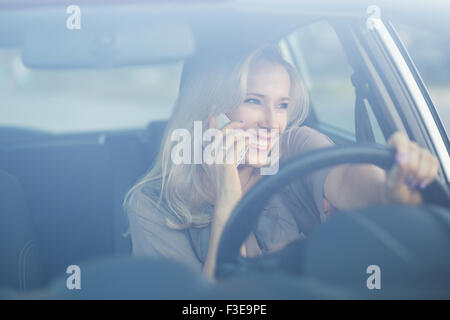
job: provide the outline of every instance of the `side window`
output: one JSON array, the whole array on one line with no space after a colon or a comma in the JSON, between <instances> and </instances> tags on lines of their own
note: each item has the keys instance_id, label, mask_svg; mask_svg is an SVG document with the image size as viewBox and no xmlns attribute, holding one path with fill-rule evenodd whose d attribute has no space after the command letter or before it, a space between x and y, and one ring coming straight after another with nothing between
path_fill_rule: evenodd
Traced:
<instances>
[{"instance_id":1,"label":"side window","mask_svg":"<svg viewBox=\"0 0 450 320\"><path fill-rule=\"evenodd\" d=\"M380 126L373 112L372 107L370 104L366 103L367 108L369 116L369 120L372 128L375 140L376 143L380 144L385 145L387 141L386 140Z\"/></svg>"},{"instance_id":2,"label":"side window","mask_svg":"<svg viewBox=\"0 0 450 320\"><path fill-rule=\"evenodd\" d=\"M434 105L447 134L450 132L450 49L446 40L445 42L446 33L439 33L434 31L402 24L396 24L395 27L398 32L401 39L404 43L428 89L430 95L433 101Z\"/></svg>"},{"instance_id":3,"label":"side window","mask_svg":"<svg viewBox=\"0 0 450 320\"><path fill-rule=\"evenodd\" d=\"M345 52L338 37L332 27L325 21L320 21L301 28L287 36L286 41L291 53L291 59L301 74L310 94L311 105L318 120L318 128L333 132L344 138L355 141L355 119L354 115L355 91L351 81L353 70L349 63ZM369 116L377 142L384 143L384 138L376 119L369 109Z\"/></svg>"}]
</instances>

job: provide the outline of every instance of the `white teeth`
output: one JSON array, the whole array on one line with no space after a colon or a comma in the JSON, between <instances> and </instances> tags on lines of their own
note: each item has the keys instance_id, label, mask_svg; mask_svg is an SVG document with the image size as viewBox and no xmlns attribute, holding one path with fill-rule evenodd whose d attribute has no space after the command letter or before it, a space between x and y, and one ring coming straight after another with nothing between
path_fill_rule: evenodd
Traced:
<instances>
[{"instance_id":1,"label":"white teeth","mask_svg":"<svg viewBox=\"0 0 450 320\"><path fill-rule=\"evenodd\" d=\"M257 143L251 143L250 146L254 148L257 148L264 149L268 147L267 143L263 144Z\"/></svg>"},{"instance_id":2,"label":"white teeth","mask_svg":"<svg viewBox=\"0 0 450 320\"><path fill-rule=\"evenodd\" d=\"M258 141L251 141L250 143L254 145L262 146L263 147L267 147L268 143L268 141L267 140L263 140L259 139Z\"/></svg>"}]
</instances>

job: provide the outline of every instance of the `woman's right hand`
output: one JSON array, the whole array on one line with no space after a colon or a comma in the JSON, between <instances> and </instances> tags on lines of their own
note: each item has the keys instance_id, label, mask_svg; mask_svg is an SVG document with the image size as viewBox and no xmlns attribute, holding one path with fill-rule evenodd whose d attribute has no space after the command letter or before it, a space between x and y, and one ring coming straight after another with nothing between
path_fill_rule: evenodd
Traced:
<instances>
[{"instance_id":1,"label":"woman's right hand","mask_svg":"<svg viewBox=\"0 0 450 320\"><path fill-rule=\"evenodd\" d=\"M211 226L210 240L208 247L208 251L203 269L204 273L211 278L214 278L214 274L216 265L216 260L219 243L223 230L235 206L242 197L242 188L237 167L238 168L237 157L243 149L247 147L248 141L248 133L243 130L232 130L235 129L242 129L245 123L235 122L231 122L221 130L222 132L223 141L213 141L211 147L218 151L220 147L225 151L221 154L215 156L222 156L220 163L203 164L209 180L213 186L214 190L215 202L214 214ZM234 161L231 163L227 163L227 155L234 147ZM216 128L216 118L212 116L209 123L209 128ZM242 143L235 143L238 139Z\"/></svg>"},{"instance_id":2,"label":"woman's right hand","mask_svg":"<svg viewBox=\"0 0 450 320\"><path fill-rule=\"evenodd\" d=\"M217 157L221 156L221 159L217 158L213 164L205 164L205 169L208 173L209 178L213 185L215 198L215 205L216 209L219 207L226 210L220 210L222 216L214 216L214 220L218 220L221 225L225 224L232 210L242 196L242 189L237 166L237 156L245 149L248 144L248 133L242 129L246 124L239 122L231 122L221 130L224 141L213 141L211 147L224 150L222 154L216 154ZM209 128L216 128L216 118L212 116L209 123ZM234 151L234 158L232 162L227 161L227 155ZM225 215L224 211L229 213Z\"/></svg>"}]
</instances>

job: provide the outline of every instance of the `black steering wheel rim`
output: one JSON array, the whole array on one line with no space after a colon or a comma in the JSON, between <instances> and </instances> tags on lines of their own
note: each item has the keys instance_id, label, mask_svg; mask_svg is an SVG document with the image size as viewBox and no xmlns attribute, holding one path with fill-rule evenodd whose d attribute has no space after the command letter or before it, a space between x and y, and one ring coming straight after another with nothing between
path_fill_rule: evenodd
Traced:
<instances>
[{"instance_id":1,"label":"black steering wheel rim","mask_svg":"<svg viewBox=\"0 0 450 320\"><path fill-rule=\"evenodd\" d=\"M359 146L342 147L336 146L317 150L293 159L285 163L276 175L265 176L245 195L234 209L224 229L219 245L216 264L216 278L224 278L242 269L243 264L252 260L251 258L244 258L240 256L240 247L255 226L264 206L273 194L282 187L301 177L315 171L329 167L345 164L373 164L386 170L393 166L395 159L395 150L379 146ZM437 179L422 192L425 202L434 203L445 207L449 206L450 200L449 192ZM252 263L247 263L246 268L252 267Z\"/></svg>"}]
</instances>

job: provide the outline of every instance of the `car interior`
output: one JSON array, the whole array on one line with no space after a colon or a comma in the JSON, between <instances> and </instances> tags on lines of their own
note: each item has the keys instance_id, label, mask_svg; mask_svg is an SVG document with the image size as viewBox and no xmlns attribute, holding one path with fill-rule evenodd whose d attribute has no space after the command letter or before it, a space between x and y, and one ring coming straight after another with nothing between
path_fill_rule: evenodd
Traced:
<instances>
[{"instance_id":1,"label":"car interior","mask_svg":"<svg viewBox=\"0 0 450 320\"><path fill-rule=\"evenodd\" d=\"M152 121L143 129L57 134L31 129L4 127L0 129L0 243L2 248L0 286L11 288L20 292L25 292L48 285L56 276L64 273L67 266L104 257L114 257L129 256L131 252L131 240L128 231L127 219L123 211L122 202L125 194L133 184L149 170L157 155L168 119ZM276 15L238 16L226 30L219 28L223 24L227 24L229 16L225 15L217 17L203 13L201 19L193 14L190 21L197 55L214 47L225 50L230 45L252 46L265 41L280 41L295 30L303 28L323 19L319 16L307 16L301 21L293 17L284 19L282 24ZM325 133L338 145L351 145L357 142L376 142L382 144L391 132L389 120L383 120L383 113L375 108L376 99L363 97L356 71L355 76L346 78L352 89L351 113L353 120L351 133L340 133L338 126L327 126L321 117L319 92L311 98L312 111L305 124ZM102 68L112 65L125 65L133 62L146 63L164 63L162 56L172 61L189 55L189 44L180 40L182 49L167 45L182 38L177 27L163 32L168 37L150 45L136 44L137 49L145 49L141 56L123 56L118 60L108 60ZM36 44L53 38L37 34L34 42L28 42L22 59L30 66L40 68L64 68L73 63L89 68L98 67L100 54L93 59L88 56L70 56L68 48L56 46L52 55L36 54ZM93 25L100 29L112 21L113 17L103 21L99 13L99 23ZM130 19L147 19L144 14L134 16L130 14ZM161 47L161 52L144 55L156 47ZM6 46L6 36L0 37L0 46ZM219 27L206 30L204 26L209 23ZM175 50L164 55L164 46ZM87 39L82 36L75 40L82 44ZM118 33L134 32L123 28ZM337 24L333 18L329 24L333 26ZM233 40L223 41L231 36L236 36ZM54 34L57 39L64 34ZM253 24L248 24L248 19L252 19ZM144 41L138 36L136 41Z\"/></svg>"}]
</instances>

